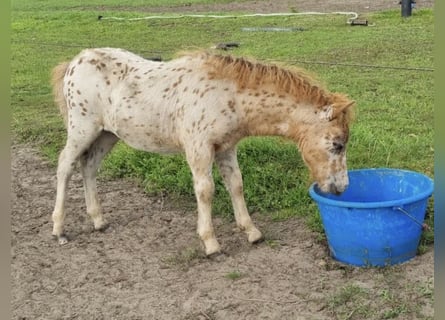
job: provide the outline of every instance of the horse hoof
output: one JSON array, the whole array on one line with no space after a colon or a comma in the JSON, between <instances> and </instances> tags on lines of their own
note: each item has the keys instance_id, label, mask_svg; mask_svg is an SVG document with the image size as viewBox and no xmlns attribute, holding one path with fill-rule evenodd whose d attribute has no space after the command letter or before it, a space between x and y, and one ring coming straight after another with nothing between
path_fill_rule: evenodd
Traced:
<instances>
[{"instance_id":1,"label":"horse hoof","mask_svg":"<svg viewBox=\"0 0 445 320\"><path fill-rule=\"evenodd\" d=\"M57 239L57 240L59 244L59 245L63 245L68 243L69 242L68 237L64 234L62 234L58 236L57 235L53 235L53 238Z\"/></svg>"},{"instance_id":2,"label":"horse hoof","mask_svg":"<svg viewBox=\"0 0 445 320\"><path fill-rule=\"evenodd\" d=\"M201 238L201 242L205 250L205 253L207 257L211 256L211 255L220 253L221 252L221 248L216 238L212 237L205 240L202 240Z\"/></svg>"},{"instance_id":3,"label":"horse hoof","mask_svg":"<svg viewBox=\"0 0 445 320\"><path fill-rule=\"evenodd\" d=\"M256 230L254 232L248 233L248 241L252 244L256 244L262 242L264 239L264 237L260 231Z\"/></svg>"},{"instance_id":4,"label":"horse hoof","mask_svg":"<svg viewBox=\"0 0 445 320\"><path fill-rule=\"evenodd\" d=\"M263 242L265 238L263 237L261 237L256 240L252 242L249 243L253 244L258 244Z\"/></svg>"},{"instance_id":5,"label":"horse hoof","mask_svg":"<svg viewBox=\"0 0 445 320\"><path fill-rule=\"evenodd\" d=\"M208 255L206 255L206 258L211 260L218 261L222 260L222 259L228 255L222 251L216 251L218 252L214 252Z\"/></svg>"},{"instance_id":6,"label":"horse hoof","mask_svg":"<svg viewBox=\"0 0 445 320\"><path fill-rule=\"evenodd\" d=\"M100 232L104 232L109 228L110 224L109 223L105 223L100 226L101 227L95 228L95 230Z\"/></svg>"}]
</instances>

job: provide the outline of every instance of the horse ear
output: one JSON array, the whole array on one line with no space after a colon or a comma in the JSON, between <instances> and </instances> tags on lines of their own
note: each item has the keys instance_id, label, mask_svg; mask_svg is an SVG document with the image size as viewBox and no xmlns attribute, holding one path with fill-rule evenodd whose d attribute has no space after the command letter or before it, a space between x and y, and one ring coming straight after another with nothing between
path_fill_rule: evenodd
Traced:
<instances>
[{"instance_id":1,"label":"horse ear","mask_svg":"<svg viewBox=\"0 0 445 320\"><path fill-rule=\"evenodd\" d=\"M355 101L354 100L350 100L348 103L342 106L340 111L346 110L347 109L351 107L355 104Z\"/></svg>"},{"instance_id":2,"label":"horse ear","mask_svg":"<svg viewBox=\"0 0 445 320\"><path fill-rule=\"evenodd\" d=\"M351 107L355 104L355 101L349 101L348 103L344 104L335 104L329 105L322 107L321 111L319 115L322 120L330 121L336 118L339 114L341 112Z\"/></svg>"},{"instance_id":3,"label":"horse ear","mask_svg":"<svg viewBox=\"0 0 445 320\"><path fill-rule=\"evenodd\" d=\"M347 118L349 119L353 119L355 114L354 111L353 106L355 105L355 101L354 100L350 100L346 103L344 103L337 106L335 106L335 110L333 116L333 118L336 118L342 111L344 114L348 114Z\"/></svg>"}]
</instances>

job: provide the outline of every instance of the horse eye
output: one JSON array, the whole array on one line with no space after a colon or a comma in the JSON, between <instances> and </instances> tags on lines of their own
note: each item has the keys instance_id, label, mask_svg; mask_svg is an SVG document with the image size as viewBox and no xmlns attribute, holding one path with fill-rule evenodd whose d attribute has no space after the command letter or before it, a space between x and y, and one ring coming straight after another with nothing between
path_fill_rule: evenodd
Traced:
<instances>
[{"instance_id":1,"label":"horse eye","mask_svg":"<svg viewBox=\"0 0 445 320\"><path fill-rule=\"evenodd\" d=\"M333 144L332 152L337 154L342 152L345 146L344 143L336 141L334 141Z\"/></svg>"}]
</instances>

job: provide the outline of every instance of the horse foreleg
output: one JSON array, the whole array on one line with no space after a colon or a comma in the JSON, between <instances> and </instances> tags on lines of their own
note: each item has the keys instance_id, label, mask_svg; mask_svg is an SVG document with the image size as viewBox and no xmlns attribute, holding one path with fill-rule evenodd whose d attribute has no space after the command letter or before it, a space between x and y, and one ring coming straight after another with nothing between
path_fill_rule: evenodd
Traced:
<instances>
[{"instance_id":1,"label":"horse foreleg","mask_svg":"<svg viewBox=\"0 0 445 320\"><path fill-rule=\"evenodd\" d=\"M247 234L249 242L254 243L260 241L263 237L260 231L254 225L248 212L245 202L243 191L243 184L242 177L237 160L236 149L231 149L221 153L217 153L215 159L218 166L225 185L231 197L236 222L239 228Z\"/></svg>"},{"instance_id":2,"label":"horse foreleg","mask_svg":"<svg viewBox=\"0 0 445 320\"><path fill-rule=\"evenodd\" d=\"M212 175L213 152L210 150L204 150L200 149L199 151L195 150L187 152L187 159L193 175L194 187L195 194L197 201L198 213L197 232L204 245L206 255L211 255L220 252L220 245L216 239L213 227L211 215L211 207L214 191L214 183Z\"/></svg>"},{"instance_id":3,"label":"horse foreleg","mask_svg":"<svg viewBox=\"0 0 445 320\"><path fill-rule=\"evenodd\" d=\"M111 150L118 140L116 136L111 133L103 132L94 142L86 152L80 157L81 171L83 178L87 212L93 220L95 230L105 230L108 225L103 217L102 208L98 196L96 181L96 174L101 162L107 153Z\"/></svg>"}]
</instances>

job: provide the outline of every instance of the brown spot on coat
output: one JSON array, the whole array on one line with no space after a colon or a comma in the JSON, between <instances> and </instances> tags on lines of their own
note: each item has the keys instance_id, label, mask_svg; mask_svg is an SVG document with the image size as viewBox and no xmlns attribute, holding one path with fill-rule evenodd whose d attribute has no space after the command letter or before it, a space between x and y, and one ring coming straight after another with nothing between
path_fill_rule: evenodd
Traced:
<instances>
[{"instance_id":1,"label":"brown spot on coat","mask_svg":"<svg viewBox=\"0 0 445 320\"><path fill-rule=\"evenodd\" d=\"M236 111L235 108L235 102L233 100L229 100L228 102L228 106L230 110L230 111L234 113Z\"/></svg>"}]
</instances>

